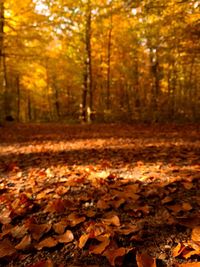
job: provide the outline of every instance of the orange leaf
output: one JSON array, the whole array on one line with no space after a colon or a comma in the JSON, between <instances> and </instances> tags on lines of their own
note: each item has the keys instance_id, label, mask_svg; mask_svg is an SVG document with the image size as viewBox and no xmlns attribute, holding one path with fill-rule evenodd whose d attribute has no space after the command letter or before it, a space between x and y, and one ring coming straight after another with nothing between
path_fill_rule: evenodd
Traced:
<instances>
[{"instance_id":1,"label":"orange leaf","mask_svg":"<svg viewBox=\"0 0 200 267\"><path fill-rule=\"evenodd\" d=\"M149 256L150 255L145 254L141 254L137 253L136 256L136 260L138 267L156 267L156 259Z\"/></svg>"},{"instance_id":2,"label":"orange leaf","mask_svg":"<svg viewBox=\"0 0 200 267\"><path fill-rule=\"evenodd\" d=\"M9 224L11 222L11 218L10 217L11 211L9 210L5 210L1 212L0 217L0 223L5 224Z\"/></svg>"},{"instance_id":3,"label":"orange leaf","mask_svg":"<svg viewBox=\"0 0 200 267\"><path fill-rule=\"evenodd\" d=\"M26 235L21 241L18 245L15 246L15 248L19 250L23 250L27 249L30 245L31 243L31 239L30 235Z\"/></svg>"},{"instance_id":4,"label":"orange leaf","mask_svg":"<svg viewBox=\"0 0 200 267\"><path fill-rule=\"evenodd\" d=\"M35 248L39 250L40 250L45 247L53 247L57 245L58 241L51 237L49 237L45 239L40 242L39 244L35 245Z\"/></svg>"},{"instance_id":5,"label":"orange leaf","mask_svg":"<svg viewBox=\"0 0 200 267\"><path fill-rule=\"evenodd\" d=\"M79 248L83 248L90 237L90 234L85 234L81 236L79 240L79 245L78 246Z\"/></svg>"},{"instance_id":6,"label":"orange leaf","mask_svg":"<svg viewBox=\"0 0 200 267\"><path fill-rule=\"evenodd\" d=\"M196 242L200 242L200 226L196 226L198 227L193 228L191 236L192 240Z\"/></svg>"},{"instance_id":7,"label":"orange leaf","mask_svg":"<svg viewBox=\"0 0 200 267\"><path fill-rule=\"evenodd\" d=\"M94 254L101 254L106 248L109 244L110 242L110 234L105 234L105 235L97 237L96 239L101 242L101 243L95 246L91 246L90 248L90 252Z\"/></svg>"},{"instance_id":8,"label":"orange leaf","mask_svg":"<svg viewBox=\"0 0 200 267\"><path fill-rule=\"evenodd\" d=\"M183 210L188 211L189 211L193 208L190 203L184 203L182 204Z\"/></svg>"},{"instance_id":9,"label":"orange leaf","mask_svg":"<svg viewBox=\"0 0 200 267\"><path fill-rule=\"evenodd\" d=\"M4 257L13 255L16 251L14 247L11 242L7 239L6 239L1 242L0 243L0 258L3 258Z\"/></svg>"},{"instance_id":10,"label":"orange leaf","mask_svg":"<svg viewBox=\"0 0 200 267\"><path fill-rule=\"evenodd\" d=\"M58 234L63 234L65 230L65 229L68 225L68 221L65 219L64 219L59 222L54 224L53 227L54 231Z\"/></svg>"},{"instance_id":11,"label":"orange leaf","mask_svg":"<svg viewBox=\"0 0 200 267\"><path fill-rule=\"evenodd\" d=\"M68 243L72 241L73 241L74 237L72 232L69 230L67 230L64 234L57 236L56 237L57 241L61 243Z\"/></svg>"},{"instance_id":12,"label":"orange leaf","mask_svg":"<svg viewBox=\"0 0 200 267\"><path fill-rule=\"evenodd\" d=\"M109 218L106 218L102 220L105 224L109 225L113 225L119 227L120 225L120 221L118 216L117 215L113 215L110 217L109 215Z\"/></svg>"},{"instance_id":13,"label":"orange leaf","mask_svg":"<svg viewBox=\"0 0 200 267\"><path fill-rule=\"evenodd\" d=\"M112 266L115 266L115 262L118 257L122 257L127 254L130 250L133 250L133 248L123 248L125 247L115 248L116 249L112 248L110 250L110 246L103 254L108 260Z\"/></svg>"},{"instance_id":14,"label":"orange leaf","mask_svg":"<svg viewBox=\"0 0 200 267\"><path fill-rule=\"evenodd\" d=\"M11 229L11 233L14 238L20 238L25 237L23 236L27 233L28 227L25 225L21 225L23 226L16 226Z\"/></svg>"},{"instance_id":15,"label":"orange leaf","mask_svg":"<svg viewBox=\"0 0 200 267\"><path fill-rule=\"evenodd\" d=\"M200 267L200 262L196 262L192 263L187 263L179 264L178 267Z\"/></svg>"},{"instance_id":16,"label":"orange leaf","mask_svg":"<svg viewBox=\"0 0 200 267\"><path fill-rule=\"evenodd\" d=\"M86 217L84 216L79 216L78 214L74 213L73 213L69 215L68 218L70 222L70 226L73 227L85 221L86 219Z\"/></svg>"},{"instance_id":17,"label":"orange leaf","mask_svg":"<svg viewBox=\"0 0 200 267\"><path fill-rule=\"evenodd\" d=\"M38 225L36 224L31 224L28 226L30 233L31 231L32 236L35 240L39 240L45 233L49 232L50 228L51 230L51 225L49 224L42 224Z\"/></svg>"},{"instance_id":18,"label":"orange leaf","mask_svg":"<svg viewBox=\"0 0 200 267\"><path fill-rule=\"evenodd\" d=\"M182 243L178 243L178 245L174 248L172 253L173 257L177 257L178 256L182 253L185 248L185 247Z\"/></svg>"}]
</instances>

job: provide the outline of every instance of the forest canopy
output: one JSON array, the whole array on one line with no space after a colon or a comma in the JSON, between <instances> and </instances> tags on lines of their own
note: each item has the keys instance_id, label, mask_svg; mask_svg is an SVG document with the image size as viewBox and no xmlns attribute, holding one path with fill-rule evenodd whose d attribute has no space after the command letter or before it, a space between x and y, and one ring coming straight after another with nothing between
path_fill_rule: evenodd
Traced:
<instances>
[{"instance_id":1,"label":"forest canopy","mask_svg":"<svg viewBox=\"0 0 200 267\"><path fill-rule=\"evenodd\" d=\"M146 0L140 1L112 0L0 0L0 122L7 117L21 122L42 121L94 121L99 122L128 121L160 122L172 120L177 121L198 121L200 117L200 75L199 71L200 57L200 5L198 0Z\"/></svg>"}]
</instances>

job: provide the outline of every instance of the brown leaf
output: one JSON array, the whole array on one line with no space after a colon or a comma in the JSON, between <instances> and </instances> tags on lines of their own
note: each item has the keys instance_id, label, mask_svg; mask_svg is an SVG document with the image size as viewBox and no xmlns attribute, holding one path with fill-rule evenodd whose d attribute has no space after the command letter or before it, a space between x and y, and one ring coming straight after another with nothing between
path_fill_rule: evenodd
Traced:
<instances>
[{"instance_id":1,"label":"brown leaf","mask_svg":"<svg viewBox=\"0 0 200 267\"><path fill-rule=\"evenodd\" d=\"M56 246L58 242L55 238L49 237L45 239L40 242L39 244L35 245L35 248L38 250L40 250L45 247L52 247Z\"/></svg>"},{"instance_id":2,"label":"brown leaf","mask_svg":"<svg viewBox=\"0 0 200 267\"><path fill-rule=\"evenodd\" d=\"M99 199L97 203L97 208L104 210L109 208L110 207L109 203L103 200Z\"/></svg>"},{"instance_id":3,"label":"brown leaf","mask_svg":"<svg viewBox=\"0 0 200 267\"><path fill-rule=\"evenodd\" d=\"M90 253L97 254L101 254L106 248L109 245L110 241L110 234L105 234L105 235L97 237L96 239L101 242L101 243L95 246L91 246L89 250L90 250Z\"/></svg>"},{"instance_id":4,"label":"brown leaf","mask_svg":"<svg viewBox=\"0 0 200 267\"><path fill-rule=\"evenodd\" d=\"M70 226L73 227L85 221L86 219L86 217L85 216L81 216L77 215L79 214L73 213L68 216L68 220L70 221Z\"/></svg>"},{"instance_id":5,"label":"brown leaf","mask_svg":"<svg viewBox=\"0 0 200 267\"><path fill-rule=\"evenodd\" d=\"M156 259L146 254L141 254L137 253L136 256L136 260L138 267L156 267Z\"/></svg>"},{"instance_id":6,"label":"brown leaf","mask_svg":"<svg viewBox=\"0 0 200 267\"><path fill-rule=\"evenodd\" d=\"M16 250L12 244L8 239L6 239L0 242L0 258L2 258L8 256L12 256L16 251Z\"/></svg>"},{"instance_id":7,"label":"brown leaf","mask_svg":"<svg viewBox=\"0 0 200 267\"><path fill-rule=\"evenodd\" d=\"M19 250L23 250L27 249L30 245L31 243L31 239L30 235L26 235L21 241L18 245L15 246L15 248Z\"/></svg>"},{"instance_id":8,"label":"brown leaf","mask_svg":"<svg viewBox=\"0 0 200 267\"><path fill-rule=\"evenodd\" d=\"M34 264L32 264L26 267L53 267L54 266L52 261L49 259L50 260L45 260L38 262Z\"/></svg>"},{"instance_id":9,"label":"brown leaf","mask_svg":"<svg viewBox=\"0 0 200 267\"><path fill-rule=\"evenodd\" d=\"M141 227L137 225L128 224L126 225L121 228L120 228L119 232L124 235L128 235L132 233L138 232L141 228Z\"/></svg>"},{"instance_id":10,"label":"brown leaf","mask_svg":"<svg viewBox=\"0 0 200 267\"><path fill-rule=\"evenodd\" d=\"M10 217L11 211L7 209L3 211L2 211L0 215L0 223L5 224L9 224L11 222L11 218Z\"/></svg>"},{"instance_id":11,"label":"brown leaf","mask_svg":"<svg viewBox=\"0 0 200 267\"><path fill-rule=\"evenodd\" d=\"M189 211L193 209L193 208L190 203L184 203L183 202L182 207L184 211Z\"/></svg>"},{"instance_id":12,"label":"brown leaf","mask_svg":"<svg viewBox=\"0 0 200 267\"><path fill-rule=\"evenodd\" d=\"M65 232L65 228L67 227L69 223L68 223L67 219L62 219L61 221L54 224L53 227L54 231L58 234L63 234Z\"/></svg>"},{"instance_id":13,"label":"brown leaf","mask_svg":"<svg viewBox=\"0 0 200 267\"><path fill-rule=\"evenodd\" d=\"M45 212L57 213L61 213L65 211L66 209L65 200L61 199L56 199L54 200L48 204L45 210Z\"/></svg>"},{"instance_id":14,"label":"brown leaf","mask_svg":"<svg viewBox=\"0 0 200 267\"><path fill-rule=\"evenodd\" d=\"M79 243L78 247L81 248L83 248L90 237L90 234L83 234L79 239Z\"/></svg>"},{"instance_id":15,"label":"brown leaf","mask_svg":"<svg viewBox=\"0 0 200 267\"><path fill-rule=\"evenodd\" d=\"M111 215L113 216L108 216L108 218L102 219L103 222L108 225L113 225L119 227L120 225L120 220L118 216L116 215Z\"/></svg>"},{"instance_id":16,"label":"brown leaf","mask_svg":"<svg viewBox=\"0 0 200 267\"><path fill-rule=\"evenodd\" d=\"M27 233L28 227L25 225L21 225L23 226L16 226L12 228L10 232L11 232L12 236L15 238L20 238L25 237L23 236Z\"/></svg>"},{"instance_id":17,"label":"brown leaf","mask_svg":"<svg viewBox=\"0 0 200 267\"><path fill-rule=\"evenodd\" d=\"M131 250L133 250L133 248L123 248L125 247L116 248L108 247L108 249L106 249L106 250L103 254L108 260L112 266L115 266L116 262L115 264L117 258L119 257L123 257L125 255Z\"/></svg>"},{"instance_id":18,"label":"brown leaf","mask_svg":"<svg viewBox=\"0 0 200 267\"><path fill-rule=\"evenodd\" d=\"M192 240L196 242L200 242L200 226L196 226L198 227L193 228L191 236Z\"/></svg>"},{"instance_id":19,"label":"brown leaf","mask_svg":"<svg viewBox=\"0 0 200 267\"><path fill-rule=\"evenodd\" d=\"M51 230L51 224L47 224L49 223L45 224L39 224L41 225L34 224L30 224L28 227L31 234L33 238L33 239L38 240L46 233L49 232L50 228Z\"/></svg>"},{"instance_id":20,"label":"brown leaf","mask_svg":"<svg viewBox=\"0 0 200 267\"><path fill-rule=\"evenodd\" d=\"M63 234L55 237L58 242L63 243L68 243L72 241L73 241L74 237L73 233L69 230L68 230Z\"/></svg>"}]
</instances>

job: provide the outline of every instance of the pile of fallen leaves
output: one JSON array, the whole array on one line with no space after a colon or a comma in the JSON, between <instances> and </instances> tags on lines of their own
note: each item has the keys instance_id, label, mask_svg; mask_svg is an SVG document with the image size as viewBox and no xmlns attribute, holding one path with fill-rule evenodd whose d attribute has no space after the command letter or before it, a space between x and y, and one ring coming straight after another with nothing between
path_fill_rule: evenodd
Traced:
<instances>
[{"instance_id":1,"label":"pile of fallen leaves","mask_svg":"<svg viewBox=\"0 0 200 267\"><path fill-rule=\"evenodd\" d=\"M79 266L124 266L153 267L157 266L192 267L200 267L200 144L198 127L190 125L186 127L176 126L132 126L108 125L74 126L52 125L17 125L3 127L0 131L1 148L0 153L0 266L52 267Z\"/></svg>"}]
</instances>

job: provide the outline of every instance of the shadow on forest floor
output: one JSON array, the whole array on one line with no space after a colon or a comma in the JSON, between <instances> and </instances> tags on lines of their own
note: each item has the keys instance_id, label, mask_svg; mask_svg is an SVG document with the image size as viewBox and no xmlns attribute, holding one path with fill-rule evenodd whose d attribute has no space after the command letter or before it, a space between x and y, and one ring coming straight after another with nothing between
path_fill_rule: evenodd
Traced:
<instances>
[{"instance_id":1,"label":"shadow on forest floor","mask_svg":"<svg viewBox=\"0 0 200 267\"><path fill-rule=\"evenodd\" d=\"M4 141L1 146L0 155L0 266L37 266L32 263L39 262L41 267L48 266L55 266L59 267L68 266L138 266L145 258L149 267L156 259L156 266L181 266L181 262L198 261L200 254L198 235L200 220L200 164L200 144L198 128L194 126L186 127L159 127L107 125L79 126L44 126L33 126L21 126L17 128L8 127L7 135L5 129L1 129L0 135ZM49 133L55 129L53 136Z\"/></svg>"}]
</instances>

